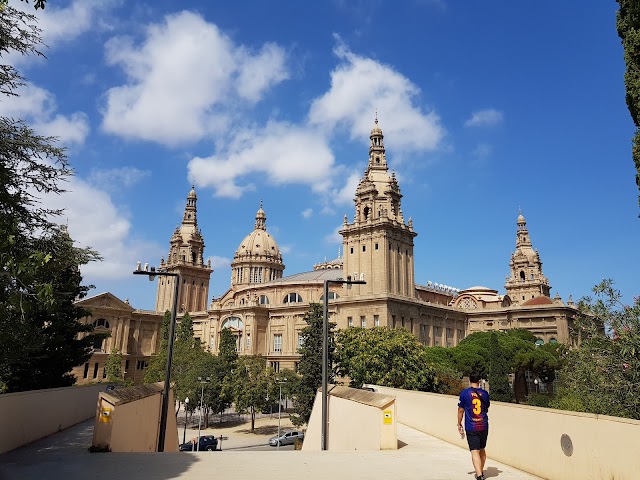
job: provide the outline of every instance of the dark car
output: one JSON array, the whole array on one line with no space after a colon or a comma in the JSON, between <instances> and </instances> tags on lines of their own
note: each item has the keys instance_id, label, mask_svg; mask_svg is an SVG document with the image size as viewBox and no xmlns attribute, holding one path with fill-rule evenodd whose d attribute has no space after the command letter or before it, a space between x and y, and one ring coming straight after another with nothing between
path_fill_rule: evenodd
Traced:
<instances>
[{"instance_id":1,"label":"dark car","mask_svg":"<svg viewBox=\"0 0 640 480\"><path fill-rule=\"evenodd\" d=\"M290 445L295 443L296 439L304 440L304 433L302 432L290 430L286 430L279 436L281 437L276 436L269 438L269 446L286 445Z\"/></svg>"},{"instance_id":2,"label":"dark car","mask_svg":"<svg viewBox=\"0 0 640 480\"><path fill-rule=\"evenodd\" d=\"M180 445L179 450L182 451L217 451L218 440L214 436L210 435L200 436L199 446L198 444L197 437L188 442Z\"/></svg>"}]
</instances>

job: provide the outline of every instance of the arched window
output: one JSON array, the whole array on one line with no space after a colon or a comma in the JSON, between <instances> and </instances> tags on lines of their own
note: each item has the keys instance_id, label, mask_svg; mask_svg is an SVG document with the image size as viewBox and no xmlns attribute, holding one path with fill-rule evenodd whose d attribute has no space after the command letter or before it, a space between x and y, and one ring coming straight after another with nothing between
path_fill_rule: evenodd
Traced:
<instances>
[{"instance_id":1,"label":"arched window","mask_svg":"<svg viewBox=\"0 0 640 480\"><path fill-rule=\"evenodd\" d=\"M293 292L286 295L283 300L283 303L287 304L288 303L302 303L302 298L298 293L294 292Z\"/></svg>"},{"instance_id":2,"label":"arched window","mask_svg":"<svg viewBox=\"0 0 640 480\"><path fill-rule=\"evenodd\" d=\"M542 345L544 344L544 340L540 338L539 338L535 341L535 345L538 346Z\"/></svg>"},{"instance_id":3,"label":"arched window","mask_svg":"<svg viewBox=\"0 0 640 480\"><path fill-rule=\"evenodd\" d=\"M552 337L552 338L549 339L549 344L558 344L557 339Z\"/></svg>"},{"instance_id":4,"label":"arched window","mask_svg":"<svg viewBox=\"0 0 640 480\"><path fill-rule=\"evenodd\" d=\"M267 305L269 304L269 300L267 296L265 295L260 295L259 298L259 304L262 305Z\"/></svg>"},{"instance_id":5,"label":"arched window","mask_svg":"<svg viewBox=\"0 0 640 480\"><path fill-rule=\"evenodd\" d=\"M94 329L95 328L99 328L110 329L110 325L108 321L103 318L101 318L93 322Z\"/></svg>"},{"instance_id":6,"label":"arched window","mask_svg":"<svg viewBox=\"0 0 640 480\"><path fill-rule=\"evenodd\" d=\"M524 271L520 271L520 281L523 282L525 281L525 275Z\"/></svg>"},{"instance_id":7,"label":"arched window","mask_svg":"<svg viewBox=\"0 0 640 480\"><path fill-rule=\"evenodd\" d=\"M244 326L243 322L239 317L231 316L226 319L222 324L222 329L226 328L230 328L233 330L243 330Z\"/></svg>"},{"instance_id":8,"label":"arched window","mask_svg":"<svg viewBox=\"0 0 640 480\"><path fill-rule=\"evenodd\" d=\"M339 295L335 292L330 291L328 294L328 298L329 300L333 300L339 298ZM324 300L324 296L323 294L320 298L320 302L323 302Z\"/></svg>"}]
</instances>

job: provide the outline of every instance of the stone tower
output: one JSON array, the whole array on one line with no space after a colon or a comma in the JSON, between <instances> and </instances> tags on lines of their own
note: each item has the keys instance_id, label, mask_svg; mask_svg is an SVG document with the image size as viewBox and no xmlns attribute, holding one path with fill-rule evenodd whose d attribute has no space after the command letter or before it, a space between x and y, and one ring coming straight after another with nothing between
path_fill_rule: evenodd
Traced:
<instances>
[{"instance_id":1,"label":"stone tower","mask_svg":"<svg viewBox=\"0 0 640 480\"><path fill-rule=\"evenodd\" d=\"M203 255L205 244L200 230L197 223L197 197L193 186L188 195L181 225L177 226L170 240L170 250L166 261L161 258L160 267L170 272L179 272L182 279L178 309L178 313L202 311L206 311L207 307L209 283L212 270L210 260L205 264L203 260ZM156 305L156 311L163 312L172 308L175 277L160 277L158 279L158 287Z\"/></svg>"},{"instance_id":2,"label":"stone tower","mask_svg":"<svg viewBox=\"0 0 640 480\"><path fill-rule=\"evenodd\" d=\"M510 264L511 275L506 277L506 281L505 288L513 304L521 304L526 301L536 297L544 296L549 297L551 288L548 282L542 271L542 263L540 259L538 251L533 249L531 241L524 217L520 211L517 221L516 251L511 255Z\"/></svg>"},{"instance_id":3,"label":"stone tower","mask_svg":"<svg viewBox=\"0 0 640 480\"><path fill-rule=\"evenodd\" d=\"M281 253L277 244L273 238L266 230L266 215L260 201L260 207L256 214L254 230L244 238L234 255L231 265L232 271L232 285L245 285L265 283L282 277L285 266L283 262Z\"/></svg>"},{"instance_id":4,"label":"stone tower","mask_svg":"<svg viewBox=\"0 0 640 480\"><path fill-rule=\"evenodd\" d=\"M345 290L347 295L364 295L376 293L391 294L414 298L415 294L413 248L415 235L411 219L405 224L401 207L401 195L399 186L394 173L389 175L383 140L383 135L376 115L374 127L371 131L368 165L356 189L354 222L349 225L346 214L340 234L343 238L343 266L344 276L368 282L364 285L353 285L351 289Z\"/></svg>"}]
</instances>

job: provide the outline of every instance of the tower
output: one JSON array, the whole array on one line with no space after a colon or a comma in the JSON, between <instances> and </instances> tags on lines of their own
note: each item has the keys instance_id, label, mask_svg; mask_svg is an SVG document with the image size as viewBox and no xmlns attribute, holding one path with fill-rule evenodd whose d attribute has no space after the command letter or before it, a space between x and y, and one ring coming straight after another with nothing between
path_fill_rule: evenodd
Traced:
<instances>
[{"instance_id":1,"label":"tower","mask_svg":"<svg viewBox=\"0 0 640 480\"><path fill-rule=\"evenodd\" d=\"M510 276L507 276L506 281L505 288L513 304L521 304L526 301L536 297L543 296L550 297L550 288L548 281L542 271L542 263L540 259L538 251L533 249L531 241L524 217L520 211L517 221L516 251L511 255L510 266Z\"/></svg>"},{"instance_id":2,"label":"tower","mask_svg":"<svg viewBox=\"0 0 640 480\"><path fill-rule=\"evenodd\" d=\"M245 237L236 251L231 265L232 269L232 285L242 285L259 284L281 278L285 267L282 260L282 256L278 246L274 239L266 230L266 216L261 203L256 215L254 229L250 234Z\"/></svg>"},{"instance_id":3,"label":"tower","mask_svg":"<svg viewBox=\"0 0 640 480\"><path fill-rule=\"evenodd\" d=\"M197 223L197 196L193 186L188 195L181 225L177 226L170 240L170 250L167 259L161 259L160 266L170 272L180 273L182 281L178 303L178 312L185 312L206 311L207 306L209 282L212 271L210 260L205 265L203 260L204 242L202 235ZM174 288L176 277L159 276L156 306L156 311L163 312L172 308Z\"/></svg>"},{"instance_id":4,"label":"tower","mask_svg":"<svg viewBox=\"0 0 640 480\"><path fill-rule=\"evenodd\" d=\"M364 285L353 285L352 289L347 290L347 295L363 295L377 293L391 294L414 298L415 294L413 248L415 235L411 219L405 224L401 207L401 195L399 186L394 173L389 175L383 139L384 137L376 116L374 126L371 132L368 165L358 185L355 195L355 213L353 223L349 225L346 214L340 232L343 237L343 275L368 282Z\"/></svg>"}]
</instances>

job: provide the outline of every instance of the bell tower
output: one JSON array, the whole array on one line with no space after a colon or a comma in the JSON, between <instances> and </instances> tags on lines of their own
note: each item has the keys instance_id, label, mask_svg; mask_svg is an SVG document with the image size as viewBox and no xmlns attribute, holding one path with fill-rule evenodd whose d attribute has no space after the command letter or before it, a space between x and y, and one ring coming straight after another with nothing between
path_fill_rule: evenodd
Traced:
<instances>
[{"instance_id":1,"label":"bell tower","mask_svg":"<svg viewBox=\"0 0 640 480\"><path fill-rule=\"evenodd\" d=\"M549 285L548 278L543 275L542 268L542 263L538 251L533 249L532 244L524 217L520 211L517 222L516 251L511 255L510 264L510 275L506 277L506 281L505 288L513 304L521 304L526 301L536 297L544 296L549 297L551 288Z\"/></svg>"},{"instance_id":2,"label":"bell tower","mask_svg":"<svg viewBox=\"0 0 640 480\"><path fill-rule=\"evenodd\" d=\"M394 173L389 175L385 149L383 141L384 137L376 115L374 126L371 132L368 164L355 192L355 213L353 223L349 224L346 214L340 233L343 237L343 275L367 282L363 285L354 285L347 291L347 295L363 295L377 293L395 294L411 298L415 298L415 287L413 249L415 235L411 219L405 224L401 207L401 195L399 186Z\"/></svg>"},{"instance_id":3,"label":"bell tower","mask_svg":"<svg viewBox=\"0 0 640 480\"><path fill-rule=\"evenodd\" d=\"M167 259L161 258L160 267L170 272L177 272L181 274L182 282L178 304L178 313L188 312L206 311L207 306L209 282L212 271L210 260L205 264L203 258L205 244L200 230L197 223L197 196L193 186L188 195L181 225L177 226L170 240L170 249ZM159 276L158 281L156 311L162 312L172 309L175 277L167 277Z\"/></svg>"}]
</instances>

